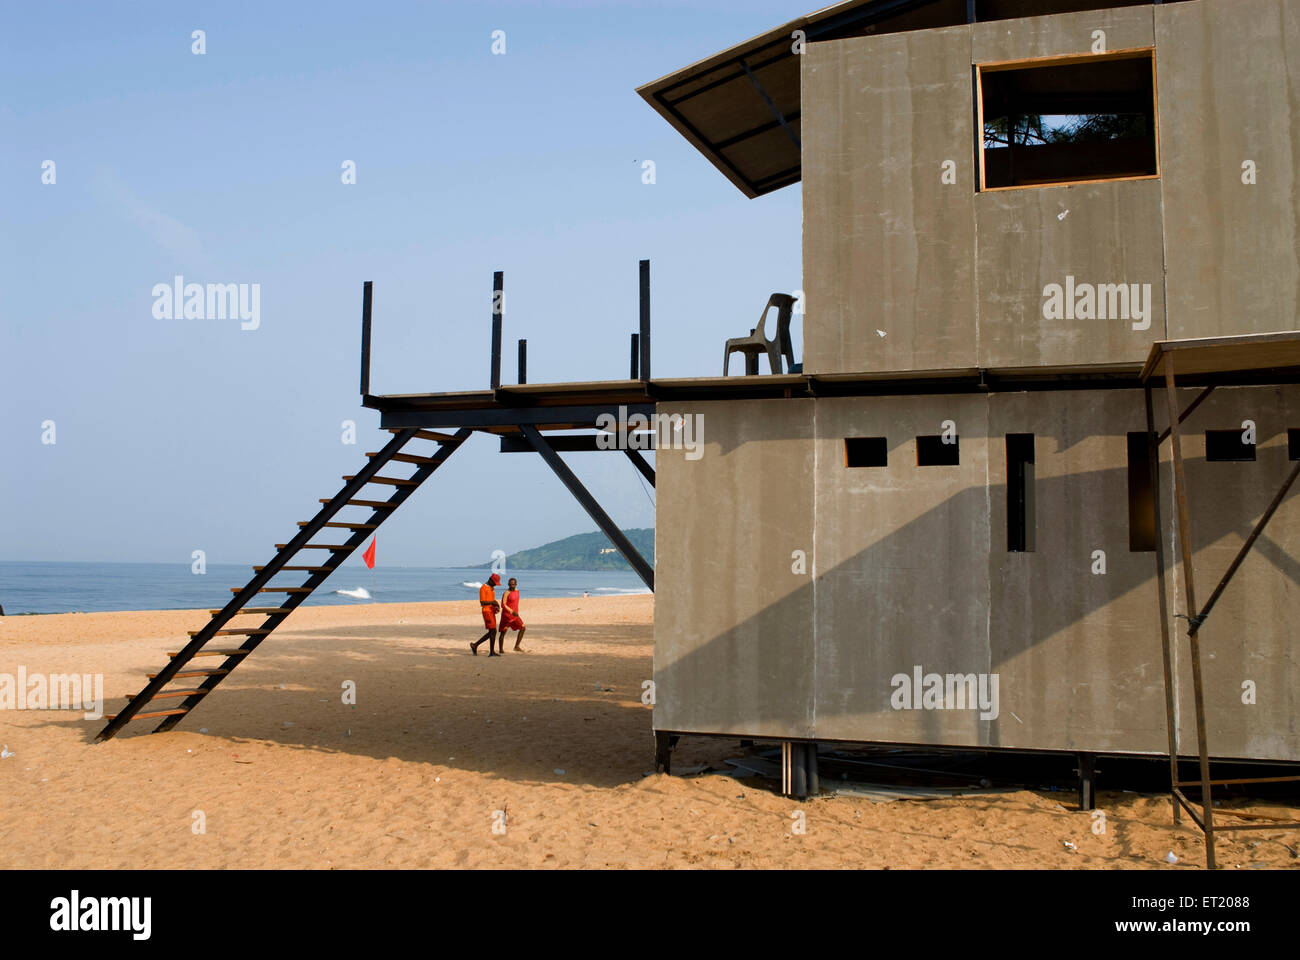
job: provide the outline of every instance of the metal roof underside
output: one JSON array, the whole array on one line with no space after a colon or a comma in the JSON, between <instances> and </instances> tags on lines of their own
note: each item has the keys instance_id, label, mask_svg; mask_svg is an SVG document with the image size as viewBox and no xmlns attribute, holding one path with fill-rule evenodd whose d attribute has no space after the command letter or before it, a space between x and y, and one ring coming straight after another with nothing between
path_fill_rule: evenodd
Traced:
<instances>
[{"instance_id":1,"label":"metal roof underside","mask_svg":"<svg viewBox=\"0 0 1300 960\"><path fill-rule=\"evenodd\" d=\"M947 14L959 6L964 23L966 0L846 0L790 22L636 89L639 94L750 199L798 182L801 176L800 135L800 60L794 52L794 32L801 29L808 42L864 32L874 24L929 6ZM948 25L937 15L932 26Z\"/></svg>"}]
</instances>

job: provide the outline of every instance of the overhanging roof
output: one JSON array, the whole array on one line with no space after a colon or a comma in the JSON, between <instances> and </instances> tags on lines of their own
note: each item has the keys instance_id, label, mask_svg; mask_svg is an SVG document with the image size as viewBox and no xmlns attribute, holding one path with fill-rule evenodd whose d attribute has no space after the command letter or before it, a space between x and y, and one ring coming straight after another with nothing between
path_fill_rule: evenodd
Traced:
<instances>
[{"instance_id":1,"label":"overhanging roof","mask_svg":"<svg viewBox=\"0 0 1300 960\"><path fill-rule=\"evenodd\" d=\"M795 31L802 31L807 42L860 32L874 24L924 7L935 6L934 22L924 21L916 26L944 26L958 7L965 23L965 0L845 0L792 21L638 88L637 92L747 196L754 198L801 180L800 123L801 97L799 57L794 53Z\"/></svg>"},{"instance_id":2,"label":"overhanging roof","mask_svg":"<svg viewBox=\"0 0 1300 960\"><path fill-rule=\"evenodd\" d=\"M1156 342L1152 346L1142 374L1143 380L1165 375L1170 359L1176 377L1182 380L1193 378L1203 379L1214 374L1236 374L1235 380L1246 373L1264 377L1271 373L1300 369L1300 330L1274 333L1202 338Z\"/></svg>"}]
</instances>

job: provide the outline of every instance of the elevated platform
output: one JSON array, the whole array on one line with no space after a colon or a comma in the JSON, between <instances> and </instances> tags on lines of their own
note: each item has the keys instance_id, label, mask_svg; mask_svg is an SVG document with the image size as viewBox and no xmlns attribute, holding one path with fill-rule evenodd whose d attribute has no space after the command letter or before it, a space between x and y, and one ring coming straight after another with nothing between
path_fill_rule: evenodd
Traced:
<instances>
[{"instance_id":1,"label":"elevated platform","mask_svg":"<svg viewBox=\"0 0 1300 960\"><path fill-rule=\"evenodd\" d=\"M363 395L363 405L381 412L381 427L465 427L497 433L514 433L523 422L542 429L593 429L599 416L625 406L628 413L653 414L656 403L827 397L984 393L1045 390L1140 389L1167 352L1208 359L1179 368L1179 385L1204 387L1300 382L1300 331L1244 337L1167 341L1155 344L1148 362L1102 366L986 368L831 374L792 374L502 385L496 389L420 394Z\"/></svg>"}]
</instances>

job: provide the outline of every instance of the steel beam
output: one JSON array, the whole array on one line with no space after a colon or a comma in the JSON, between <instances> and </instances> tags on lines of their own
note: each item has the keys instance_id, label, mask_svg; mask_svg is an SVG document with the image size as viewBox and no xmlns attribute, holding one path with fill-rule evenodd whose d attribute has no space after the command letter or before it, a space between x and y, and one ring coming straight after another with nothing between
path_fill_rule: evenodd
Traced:
<instances>
[{"instance_id":1,"label":"steel beam","mask_svg":"<svg viewBox=\"0 0 1300 960\"><path fill-rule=\"evenodd\" d=\"M1250 534L1245 540L1204 606L1189 627L1189 632L1197 633L1210 612L1260 535L1282 502L1300 474L1300 461L1292 470Z\"/></svg>"},{"instance_id":2,"label":"steel beam","mask_svg":"<svg viewBox=\"0 0 1300 960\"><path fill-rule=\"evenodd\" d=\"M740 64L745 74L778 123L796 147L801 152L801 143L799 137L794 132L783 114L772 100L761 83L745 61L741 59Z\"/></svg>"},{"instance_id":3,"label":"steel beam","mask_svg":"<svg viewBox=\"0 0 1300 960\"><path fill-rule=\"evenodd\" d=\"M372 281L365 281L363 285L363 303L362 326L361 355L360 392L363 398L370 394L371 323L372 311Z\"/></svg>"},{"instance_id":4,"label":"steel beam","mask_svg":"<svg viewBox=\"0 0 1300 960\"><path fill-rule=\"evenodd\" d=\"M721 150L726 149L736 144L768 132L779 127L801 119L801 110L797 109L783 117L758 126L718 142L714 144L715 149Z\"/></svg>"},{"instance_id":5,"label":"steel beam","mask_svg":"<svg viewBox=\"0 0 1300 960\"><path fill-rule=\"evenodd\" d=\"M1152 501L1155 536L1155 559L1165 693L1165 700L1171 784L1176 787L1179 776L1178 765L1179 739L1177 705L1176 662L1171 644L1169 614L1160 494L1159 445L1155 432L1152 390L1149 384L1144 389L1148 442L1148 467L1152 491ZM1181 808L1175 799L1172 812L1175 825L1181 823Z\"/></svg>"},{"instance_id":6,"label":"steel beam","mask_svg":"<svg viewBox=\"0 0 1300 960\"><path fill-rule=\"evenodd\" d=\"M503 272L497 270L493 277L493 288L491 334L491 356L490 379L491 389L495 390L500 387L500 369L501 359L502 329L504 306L503 298L504 290Z\"/></svg>"},{"instance_id":7,"label":"steel beam","mask_svg":"<svg viewBox=\"0 0 1300 960\"><path fill-rule=\"evenodd\" d=\"M520 424L520 430L560 479L638 574L653 593L654 587L654 569L641 555L607 514L541 433L532 425Z\"/></svg>"},{"instance_id":8,"label":"steel beam","mask_svg":"<svg viewBox=\"0 0 1300 960\"><path fill-rule=\"evenodd\" d=\"M1095 809L1096 786L1096 755L1092 753L1079 753L1077 756L1079 784L1078 790L1079 800L1079 807L1081 811L1091 811Z\"/></svg>"},{"instance_id":9,"label":"steel beam","mask_svg":"<svg viewBox=\"0 0 1300 960\"><path fill-rule=\"evenodd\" d=\"M599 443L600 437L596 435L583 434L579 435L564 434L548 436L548 443L558 452L613 452L617 448L613 446L601 447ZM524 437L506 434L500 436L500 453L536 453L535 449ZM653 470L647 463L645 468L651 472L650 478L653 484ZM626 450L630 456L637 451Z\"/></svg>"},{"instance_id":10,"label":"steel beam","mask_svg":"<svg viewBox=\"0 0 1300 960\"><path fill-rule=\"evenodd\" d=\"M1215 869L1213 826L1213 813L1203 685L1198 633L1195 628L1198 608L1195 599L1193 560L1194 551L1190 528L1190 512L1187 497L1187 487L1178 419L1179 407L1176 384L1176 367L1173 354L1168 351L1165 355L1165 377L1166 399L1173 456L1173 479L1181 558L1185 588L1190 654L1192 661L1194 702L1202 788L1202 815L1206 840L1207 869Z\"/></svg>"},{"instance_id":11,"label":"steel beam","mask_svg":"<svg viewBox=\"0 0 1300 960\"><path fill-rule=\"evenodd\" d=\"M652 488L655 487L655 471L641 455L638 451L630 448L625 448L624 451L628 458L650 484Z\"/></svg>"},{"instance_id":12,"label":"steel beam","mask_svg":"<svg viewBox=\"0 0 1300 960\"><path fill-rule=\"evenodd\" d=\"M651 376L651 347L650 324L650 260L642 259L639 263L639 346L640 353L639 378L643 381L649 381Z\"/></svg>"},{"instance_id":13,"label":"steel beam","mask_svg":"<svg viewBox=\"0 0 1300 960\"><path fill-rule=\"evenodd\" d=\"M421 428L454 428L465 427L473 429L529 424L535 426L575 424L574 428L595 428L598 418L606 414L619 418L620 407L624 408L628 416L639 413L648 419L655 414L655 403L611 403L598 405L564 406L494 407L453 410L407 410L382 412L381 429L416 427Z\"/></svg>"},{"instance_id":14,"label":"steel beam","mask_svg":"<svg viewBox=\"0 0 1300 960\"><path fill-rule=\"evenodd\" d=\"M743 70L735 70L697 87L675 99L667 99L666 95L684 85L699 81L697 77L681 80L666 88L656 95L669 107L675 107L691 99L718 87L732 82L744 76ZM783 37L751 52L745 56L755 61L752 69L762 69L793 54L791 44ZM741 58L737 58L713 68L706 73L717 73L725 68L738 66ZM773 50L778 51L773 55L760 60L755 55ZM716 148L717 144L710 143L710 146Z\"/></svg>"},{"instance_id":15,"label":"steel beam","mask_svg":"<svg viewBox=\"0 0 1300 960\"><path fill-rule=\"evenodd\" d=\"M1205 388L1183 411L1178 418L1178 423L1182 424L1201 403L1215 390L1215 386L1212 385ZM1157 444L1162 444L1165 439L1170 435L1170 428L1166 428L1157 438Z\"/></svg>"},{"instance_id":16,"label":"steel beam","mask_svg":"<svg viewBox=\"0 0 1300 960\"><path fill-rule=\"evenodd\" d=\"M655 770L671 776L671 756L675 738L670 732L655 730Z\"/></svg>"}]
</instances>

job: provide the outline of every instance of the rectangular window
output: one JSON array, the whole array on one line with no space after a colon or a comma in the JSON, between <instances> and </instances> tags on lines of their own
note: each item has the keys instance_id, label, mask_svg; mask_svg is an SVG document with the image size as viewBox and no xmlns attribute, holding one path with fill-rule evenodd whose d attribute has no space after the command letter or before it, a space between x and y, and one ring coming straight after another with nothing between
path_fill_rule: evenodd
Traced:
<instances>
[{"instance_id":1,"label":"rectangular window","mask_svg":"<svg viewBox=\"0 0 1300 960\"><path fill-rule=\"evenodd\" d=\"M1293 429L1288 429L1288 460L1293 461L1300 460L1300 429Z\"/></svg>"},{"instance_id":2,"label":"rectangular window","mask_svg":"<svg viewBox=\"0 0 1300 960\"><path fill-rule=\"evenodd\" d=\"M1130 552L1153 552L1156 548L1153 479L1151 473L1148 441L1150 435L1144 431L1127 434L1128 462L1128 500Z\"/></svg>"},{"instance_id":3,"label":"rectangular window","mask_svg":"<svg viewBox=\"0 0 1300 960\"><path fill-rule=\"evenodd\" d=\"M1251 462L1256 460L1256 448L1254 444L1243 442L1243 429L1233 430L1207 430L1205 434L1206 448L1206 460L1210 462Z\"/></svg>"},{"instance_id":4,"label":"rectangular window","mask_svg":"<svg viewBox=\"0 0 1300 960\"><path fill-rule=\"evenodd\" d=\"M937 435L934 436L920 436L916 437L917 459L917 466L950 466L959 464L959 440L957 436L945 437Z\"/></svg>"},{"instance_id":5,"label":"rectangular window","mask_svg":"<svg viewBox=\"0 0 1300 960\"><path fill-rule=\"evenodd\" d=\"M1034 434L1006 434L1007 480L1007 552L1035 552L1034 456Z\"/></svg>"},{"instance_id":6,"label":"rectangular window","mask_svg":"<svg viewBox=\"0 0 1300 960\"><path fill-rule=\"evenodd\" d=\"M980 119L980 186L983 190L1105 180L1149 178L1159 175L1153 50L1107 53L980 65L976 68L977 102Z\"/></svg>"},{"instance_id":7,"label":"rectangular window","mask_svg":"<svg viewBox=\"0 0 1300 960\"><path fill-rule=\"evenodd\" d=\"M852 468L863 467L882 467L887 466L887 440L883 437L859 437L845 439L845 465Z\"/></svg>"}]
</instances>

